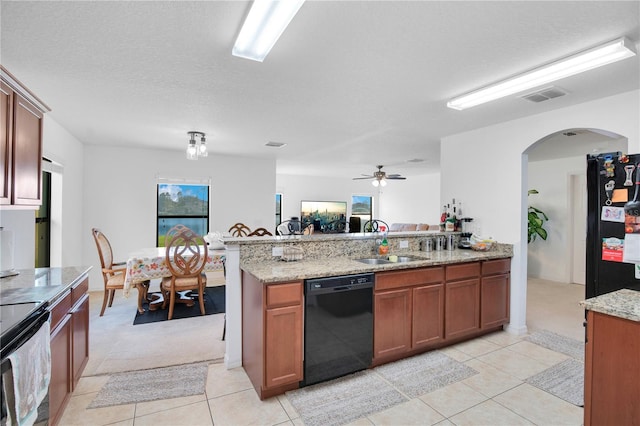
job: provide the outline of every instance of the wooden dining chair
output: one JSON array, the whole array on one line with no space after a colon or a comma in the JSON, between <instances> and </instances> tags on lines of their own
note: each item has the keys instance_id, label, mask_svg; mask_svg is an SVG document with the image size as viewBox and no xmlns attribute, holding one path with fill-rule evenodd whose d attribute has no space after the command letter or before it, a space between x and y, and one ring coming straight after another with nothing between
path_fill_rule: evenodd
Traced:
<instances>
[{"instance_id":1,"label":"wooden dining chair","mask_svg":"<svg viewBox=\"0 0 640 426\"><path fill-rule=\"evenodd\" d=\"M114 299L115 291L124 288L124 281L126 270L126 262L114 262L112 248L108 239L98 228L92 228L92 232L96 245L101 264L101 270L104 282L104 297L100 315L103 316L108 300L108 306L111 307ZM149 286L149 281L145 281L138 287L139 297L145 297Z\"/></svg>"},{"instance_id":2,"label":"wooden dining chair","mask_svg":"<svg viewBox=\"0 0 640 426\"><path fill-rule=\"evenodd\" d=\"M272 236L273 234L266 229L261 227L256 229L247 235L248 237L255 236Z\"/></svg>"},{"instance_id":3,"label":"wooden dining chair","mask_svg":"<svg viewBox=\"0 0 640 426\"><path fill-rule=\"evenodd\" d=\"M204 290L207 281L206 276L203 272L208 256L208 248L203 238L187 227L176 225L182 227L176 230L172 229L167 233L166 244L166 263L172 275L168 277L164 277L161 282L161 290L164 296L163 309L169 304L168 320L172 319L176 298L176 292L190 290L197 290L201 314L205 316L204 297Z\"/></svg>"},{"instance_id":4,"label":"wooden dining chair","mask_svg":"<svg viewBox=\"0 0 640 426\"><path fill-rule=\"evenodd\" d=\"M233 226L229 228L228 232L230 232L233 237L241 237L248 236L251 232L250 228L242 223L237 223L233 225Z\"/></svg>"}]
</instances>

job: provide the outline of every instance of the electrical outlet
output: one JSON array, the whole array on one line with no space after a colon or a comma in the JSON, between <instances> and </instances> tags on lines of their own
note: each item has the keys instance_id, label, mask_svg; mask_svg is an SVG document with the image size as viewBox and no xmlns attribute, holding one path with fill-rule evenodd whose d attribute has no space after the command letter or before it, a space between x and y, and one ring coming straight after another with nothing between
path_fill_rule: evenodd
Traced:
<instances>
[{"instance_id":1,"label":"electrical outlet","mask_svg":"<svg viewBox=\"0 0 640 426\"><path fill-rule=\"evenodd\" d=\"M399 248L401 249L410 247L409 246L408 241L404 240L401 240L399 243Z\"/></svg>"},{"instance_id":2,"label":"electrical outlet","mask_svg":"<svg viewBox=\"0 0 640 426\"><path fill-rule=\"evenodd\" d=\"M282 256L283 254L283 247L272 247L272 256Z\"/></svg>"}]
</instances>

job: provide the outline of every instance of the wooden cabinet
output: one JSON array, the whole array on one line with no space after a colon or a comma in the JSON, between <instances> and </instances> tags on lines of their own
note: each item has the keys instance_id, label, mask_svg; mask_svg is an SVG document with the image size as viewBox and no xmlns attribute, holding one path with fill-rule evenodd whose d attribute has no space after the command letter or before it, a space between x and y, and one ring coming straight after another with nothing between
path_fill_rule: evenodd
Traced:
<instances>
[{"instance_id":1,"label":"wooden cabinet","mask_svg":"<svg viewBox=\"0 0 640 426\"><path fill-rule=\"evenodd\" d=\"M442 267L434 267L399 271L383 272L376 274L376 280L374 298L374 363L384 359L396 358L411 351L427 347L439 342L443 339L443 325L444 287L442 283L444 276L444 271Z\"/></svg>"},{"instance_id":2,"label":"wooden cabinet","mask_svg":"<svg viewBox=\"0 0 640 426\"><path fill-rule=\"evenodd\" d=\"M49 424L54 425L58 423L85 367L89 358L89 309L88 278L85 277L76 284L62 297L50 307L51 314L51 380L49 390Z\"/></svg>"},{"instance_id":3,"label":"wooden cabinet","mask_svg":"<svg viewBox=\"0 0 640 426\"><path fill-rule=\"evenodd\" d=\"M640 404L638 404L638 394L640 390L640 323L592 311L587 311L587 332L585 360L584 425L640 425Z\"/></svg>"},{"instance_id":4,"label":"wooden cabinet","mask_svg":"<svg viewBox=\"0 0 640 426\"><path fill-rule=\"evenodd\" d=\"M252 275L243 271L242 275L243 307L242 320L243 366L259 396L263 399L297 388L303 377L303 283L299 281L265 285Z\"/></svg>"},{"instance_id":5,"label":"wooden cabinet","mask_svg":"<svg viewBox=\"0 0 640 426\"><path fill-rule=\"evenodd\" d=\"M445 271L445 339L455 339L476 333L480 328L480 263L477 262L454 265L447 265Z\"/></svg>"},{"instance_id":6,"label":"wooden cabinet","mask_svg":"<svg viewBox=\"0 0 640 426\"><path fill-rule=\"evenodd\" d=\"M509 322L510 280L510 259L501 259L497 260L486 261L482 263L481 294L481 314L480 325L482 329L488 329L503 325Z\"/></svg>"},{"instance_id":7,"label":"wooden cabinet","mask_svg":"<svg viewBox=\"0 0 640 426\"><path fill-rule=\"evenodd\" d=\"M0 145L0 157L2 169L0 176L0 205L29 206L34 209L41 204L41 186L42 172L41 168L42 152L43 114L50 109L7 71L0 66L0 122L1 126Z\"/></svg>"}]
</instances>

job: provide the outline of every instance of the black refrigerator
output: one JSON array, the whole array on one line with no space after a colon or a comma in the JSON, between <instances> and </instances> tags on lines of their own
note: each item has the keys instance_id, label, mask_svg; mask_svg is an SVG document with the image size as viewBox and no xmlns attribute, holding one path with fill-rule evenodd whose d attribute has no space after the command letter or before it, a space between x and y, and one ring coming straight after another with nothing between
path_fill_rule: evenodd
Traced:
<instances>
[{"instance_id":1,"label":"black refrigerator","mask_svg":"<svg viewBox=\"0 0 640 426\"><path fill-rule=\"evenodd\" d=\"M626 155L618 152L587 156L587 207L586 272L586 297L589 298L625 288L640 290L640 193L640 154Z\"/></svg>"}]
</instances>

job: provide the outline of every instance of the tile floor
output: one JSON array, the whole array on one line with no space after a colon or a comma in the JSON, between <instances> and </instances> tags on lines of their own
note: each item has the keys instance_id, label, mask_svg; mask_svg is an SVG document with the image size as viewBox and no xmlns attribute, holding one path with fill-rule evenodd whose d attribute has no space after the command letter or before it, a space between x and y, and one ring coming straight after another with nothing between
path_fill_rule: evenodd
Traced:
<instances>
[{"instance_id":1,"label":"tile floor","mask_svg":"<svg viewBox=\"0 0 640 426\"><path fill-rule=\"evenodd\" d=\"M226 370L222 361L225 343L220 340L223 321L223 314L152 324L132 326L135 307L135 293L128 300L118 294L113 307L108 309L102 318L98 317L101 293L91 293L91 359L73 395L61 421L61 425L234 425L303 425L302 421L284 395L260 401L243 369ZM359 420L350 425L581 425L584 410L523 382L524 378L543 370L567 357L505 332L499 332L444 349L448 355L474 368L479 374ZM199 360L211 360L205 394L188 397L94 409L86 408L108 379L110 373L191 362ZM544 329L578 339L585 338L582 326L583 311L576 306L584 291L583 286L532 279L529 284L527 321L530 332Z\"/></svg>"}]
</instances>

